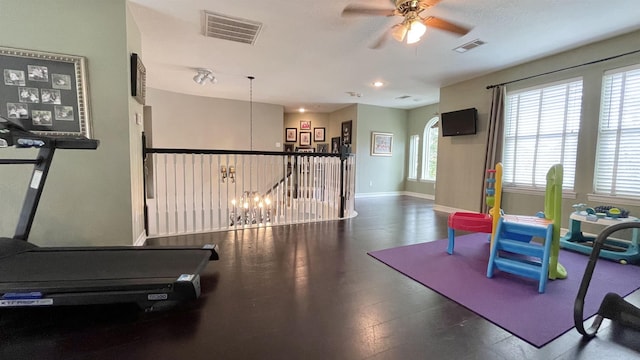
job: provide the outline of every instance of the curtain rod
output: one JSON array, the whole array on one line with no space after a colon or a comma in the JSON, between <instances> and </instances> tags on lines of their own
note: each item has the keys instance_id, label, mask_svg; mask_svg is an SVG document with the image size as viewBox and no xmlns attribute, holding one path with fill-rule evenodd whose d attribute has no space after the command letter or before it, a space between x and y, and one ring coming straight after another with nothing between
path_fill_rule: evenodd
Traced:
<instances>
[{"instance_id":1,"label":"curtain rod","mask_svg":"<svg viewBox=\"0 0 640 360\"><path fill-rule=\"evenodd\" d=\"M572 66L543 73L522 78L502 83L487 86L486 89L490 89L501 86L529 79L551 74L584 66L594 64L611 60L621 57L634 54L640 52L640 49L632 51L626 53L615 55L610 57L597 60L577 65Z\"/></svg>"}]
</instances>

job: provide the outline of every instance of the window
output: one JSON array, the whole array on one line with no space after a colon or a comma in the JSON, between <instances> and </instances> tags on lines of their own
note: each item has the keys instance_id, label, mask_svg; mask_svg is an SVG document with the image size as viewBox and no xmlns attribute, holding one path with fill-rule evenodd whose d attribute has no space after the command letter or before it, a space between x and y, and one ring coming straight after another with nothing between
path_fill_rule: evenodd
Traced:
<instances>
[{"instance_id":1,"label":"window","mask_svg":"<svg viewBox=\"0 0 640 360\"><path fill-rule=\"evenodd\" d=\"M410 138L409 164L408 179L417 179L418 157L419 135L412 135Z\"/></svg>"},{"instance_id":2,"label":"window","mask_svg":"<svg viewBox=\"0 0 640 360\"><path fill-rule=\"evenodd\" d=\"M437 155L439 131L438 123L439 119L438 117L434 117L426 124L423 137L425 140L423 145L422 158L422 169L421 178L422 180L435 181L436 177L437 163Z\"/></svg>"},{"instance_id":3,"label":"window","mask_svg":"<svg viewBox=\"0 0 640 360\"><path fill-rule=\"evenodd\" d=\"M597 149L594 180L594 191L599 194L615 196L629 196L636 197L640 196L640 167L639 163L640 151L640 101L640 65L609 71L604 74L603 80Z\"/></svg>"},{"instance_id":4,"label":"window","mask_svg":"<svg viewBox=\"0 0 640 360\"><path fill-rule=\"evenodd\" d=\"M582 79L580 78L523 90L508 94L506 105L503 160L503 181L506 186L530 187L544 189L546 184L546 173L553 164L562 163L564 168L563 189L573 190L574 186L578 136L580 124L582 96Z\"/></svg>"}]
</instances>

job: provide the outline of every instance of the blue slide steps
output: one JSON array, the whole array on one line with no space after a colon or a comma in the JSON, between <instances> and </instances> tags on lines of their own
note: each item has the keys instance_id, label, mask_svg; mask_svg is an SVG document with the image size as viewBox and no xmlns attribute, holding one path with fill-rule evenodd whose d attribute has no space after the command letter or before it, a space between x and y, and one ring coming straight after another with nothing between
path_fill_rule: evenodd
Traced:
<instances>
[{"instance_id":1,"label":"blue slide steps","mask_svg":"<svg viewBox=\"0 0 640 360\"><path fill-rule=\"evenodd\" d=\"M533 224L504 221L502 217L498 222L494 244L491 250L487 273L487 277L492 278L495 269L525 277L539 280L538 293L544 293L548 276L549 260L551 249L553 225L544 226ZM540 244L530 241L534 237L544 238L544 243Z\"/></svg>"}]
</instances>

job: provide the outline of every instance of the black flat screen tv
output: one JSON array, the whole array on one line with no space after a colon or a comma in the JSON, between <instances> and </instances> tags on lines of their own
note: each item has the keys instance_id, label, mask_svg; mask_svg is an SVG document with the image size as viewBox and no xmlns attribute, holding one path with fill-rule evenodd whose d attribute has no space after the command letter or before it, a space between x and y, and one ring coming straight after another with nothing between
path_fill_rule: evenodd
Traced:
<instances>
[{"instance_id":1,"label":"black flat screen tv","mask_svg":"<svg viewBox=\"0 0 640 360\"><path fill-rule=\"evenodd\" d=\"M442 136L452 136L476 134L477 112L477 108L470 108L451 112L441 113L441 128Z\"/></svg>"}]
</instances>

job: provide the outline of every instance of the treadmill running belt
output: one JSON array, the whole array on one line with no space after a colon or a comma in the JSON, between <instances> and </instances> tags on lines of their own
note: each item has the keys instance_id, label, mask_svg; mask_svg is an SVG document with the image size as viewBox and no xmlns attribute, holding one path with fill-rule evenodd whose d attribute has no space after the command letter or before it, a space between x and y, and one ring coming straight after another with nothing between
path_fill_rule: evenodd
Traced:
<instances>
[{"instance_id":1,"label":"treadmill running belt","mask_svg":"<svg viewBox=\"0 0 640 360\"><path fill-rule=\"evenodd\" d=\"M182 274L198 274L208 261L210 253L199 249L175 251L157 250L138 250L134 249L129 251L115 251L105 250L97 251L25 252L0 261L0 283L55 281L64 281L132 279L175 278Z\"/></svg>"}]
</instances>

